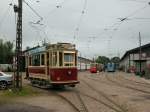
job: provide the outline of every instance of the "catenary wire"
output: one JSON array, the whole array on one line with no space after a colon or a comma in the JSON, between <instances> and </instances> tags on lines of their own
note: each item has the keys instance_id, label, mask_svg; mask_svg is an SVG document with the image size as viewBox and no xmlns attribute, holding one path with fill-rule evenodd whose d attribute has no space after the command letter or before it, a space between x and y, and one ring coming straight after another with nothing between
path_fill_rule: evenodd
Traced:
<instances>
[{"instance_id":1,"label":"catenary wire","mask_svg":"<svg viewBox=\"0 0 150 112\"><path fill-rule=\"evenodd\" d=\"M78 21L77 25L75 29L73 39L75 40L77 35L79 32L81 23L86 10L87 4L87 0L84 0L83 8L81 12L81 14Z\"/></svg>"},{"instance_id":2,"label":"catenary wire","mask_svg":"<svg viewBox=\"0 0 150 112\"><path fill-rule=\"evenodd\" d=\"M43 20L43 17L33 8L32 7L29 3L24 0L22 1L25 3L37 16L41 19L39 20Z\"/></svg>"}]
</instances>

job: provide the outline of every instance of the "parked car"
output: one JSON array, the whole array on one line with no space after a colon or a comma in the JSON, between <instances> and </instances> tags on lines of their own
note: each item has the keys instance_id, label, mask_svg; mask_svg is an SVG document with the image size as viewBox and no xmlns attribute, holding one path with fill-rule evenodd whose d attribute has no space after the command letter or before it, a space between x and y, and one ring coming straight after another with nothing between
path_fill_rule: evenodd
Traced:
<instances>
[{"instance_id":1,"label":"parked car","mask_svg":"<svg viewBox=\"0 0 150 112\"><path fill-rule=\"evenodd\" d=\"M8 86L12 84L13 79L12 75L4 73L5 72L0 72L0 89L6 89Z\"/></svg>"}]
</instances>

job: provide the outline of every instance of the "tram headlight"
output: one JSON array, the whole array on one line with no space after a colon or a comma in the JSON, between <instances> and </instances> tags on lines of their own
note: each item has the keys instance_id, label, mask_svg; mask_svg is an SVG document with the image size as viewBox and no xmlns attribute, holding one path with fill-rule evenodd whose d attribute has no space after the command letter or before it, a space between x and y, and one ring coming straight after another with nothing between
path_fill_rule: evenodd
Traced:
<instances>
[{"instance_id":1,"label":"tram headlight","mask_svg":"<svg viewBox=\"0 0 150 112\"><path fill-rule=\"evenodd\" d=\"M58 80L60 80L60 77L55 78Z\"/></svg>"},{"instance_id":2,"label":"tram headlight","mask_svg":"<svg viewBox=\"0 0 150 112\"><path fill-rule=\"evenodd\" d=\"M71 75L72 72L70 71L68 71L68 75Z\"/></svg>"}]
</instances>

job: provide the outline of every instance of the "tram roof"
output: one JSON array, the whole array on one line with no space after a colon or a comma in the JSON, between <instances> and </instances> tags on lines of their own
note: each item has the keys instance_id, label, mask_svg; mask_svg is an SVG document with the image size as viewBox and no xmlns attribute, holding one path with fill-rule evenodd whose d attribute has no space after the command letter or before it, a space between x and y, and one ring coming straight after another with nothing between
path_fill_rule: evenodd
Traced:
<instances>
[{"instance_id":1,"label":"tram roof","mask_svg":"<svg viewBox=\"0 0 150 112\"><path fill-rule=\"evenodd\" d=\"M53 50L59 49L57 50L61 49L74 50L75 50L75 44L67 43L58 43L54 44L47 44L43 46L37 46L24 51L25 55L27 52L28 55L33 54L34 54L46 51L47 50L51 50L55 49Z\"/></svg>"},{"instance_id":2,"label":"tram roof","mask_svg":"<svg viewBox=\"0 0 150 112\"><path fill-rule=\"evenodd\" d=\"M67 43L58 43L56 44L50 44L46 46L47 50L52 49L66 49L75 50L75 44Z\"/></svg>"}]
</instances>

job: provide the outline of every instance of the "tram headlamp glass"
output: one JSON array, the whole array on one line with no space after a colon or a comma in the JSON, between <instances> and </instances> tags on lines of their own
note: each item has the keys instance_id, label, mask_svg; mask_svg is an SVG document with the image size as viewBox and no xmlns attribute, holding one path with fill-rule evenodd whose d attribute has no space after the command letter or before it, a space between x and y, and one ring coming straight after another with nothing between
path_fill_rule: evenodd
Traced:
<instances>
[{"instance_id":1,"label":"tram headlamp glass","mask_svg":"<svg viewBox=\"0 0 150 112\"><path fill-rule=\"evenodd\" d=\"M68 75L71 75L71 71L68 71Z\"/></svg>"},{"instance_id":2,"label":"tram headlamp glass","mask_svg":"<svg viewBox=\"0 0 150 112\"><path fill-rule=\"evenodd\" d=\"M57 77L56 80L60 80L60 77Z\"/></svg>"}]
</instances>

